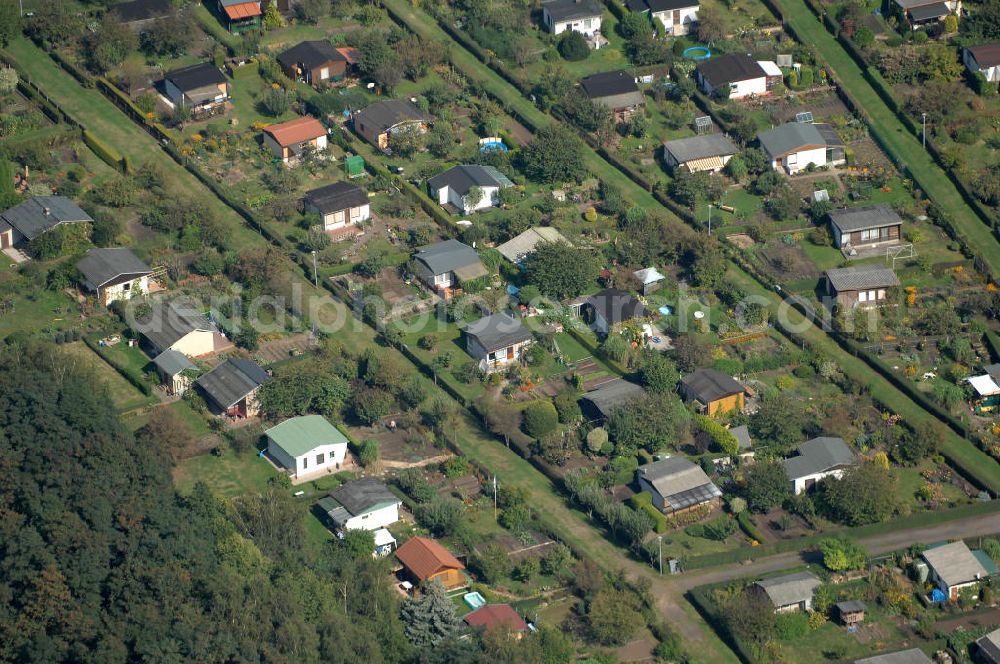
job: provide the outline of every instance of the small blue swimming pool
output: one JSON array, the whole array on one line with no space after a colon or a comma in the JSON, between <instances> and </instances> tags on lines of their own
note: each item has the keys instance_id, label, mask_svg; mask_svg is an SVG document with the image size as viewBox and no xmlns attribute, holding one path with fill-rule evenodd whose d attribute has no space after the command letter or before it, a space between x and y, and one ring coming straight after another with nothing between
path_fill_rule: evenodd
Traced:
<instances>
[{"instance_id":1,"label":"small blue swimming pool","mask_svg":"<svg viewBox=\"0 0 1000 664\"><path fill-rule=\"evenodd\" d=\"M478 592L474 591L466 594L463 596L463 600L473 611L487 604L485 598Z\"/></svg>"},{"instance_id":2,"label":"small blue swimming pool","mask_svg":"<svg viewBox=\"0 0 1000 664\"><path fill-rule=\"evenodd\" d=\"M670 306L665 305L660 307L659 308L658 310L660 314L665 315L671 315L672 313L672 307Z\"/></svg>"},{"instance_id":3,"label":"small blue swimming pool","mask_svg":"<svg viewBox=\"0 0 1000 664\"><path fill-rule=\"evenodd\" d=\"M687 48L682 52L682 56L686 59L696 61L705 60L711 57L711 52L709 48L704 46L693 46L688 48Z\"/></svg>"},{"instance_id":4,"label":"small blue swimming pool","mask_svg":"<svg viewBox=\"0 0 1000 664\"><path fill-rule=\"evenodd\" d=\"M508 152L508 146L502 141L491 141L487 142L480 143L480 151L485 152L498 150L504 152Z\"/></svg>"}]
</instances>

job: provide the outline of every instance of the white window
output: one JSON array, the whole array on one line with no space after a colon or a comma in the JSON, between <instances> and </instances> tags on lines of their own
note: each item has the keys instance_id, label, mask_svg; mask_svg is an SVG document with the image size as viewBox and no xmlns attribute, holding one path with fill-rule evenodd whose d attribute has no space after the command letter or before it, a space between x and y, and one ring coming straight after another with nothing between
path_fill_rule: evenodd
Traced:
<instances>
[{"instance_id":1,"label":"white window","mask_svg":"<svg viewBox=\"0 0 1000 664\"><path fill-rule=\"evenodd\" d=\"M787 164L791 166L792 165L797 165L798 155L797 153L792 153L787 156Z\"/></svg>"},{"instance_id":2,"label":"white window","mask_svg":"<svg viewBox=\"0 0 1000 664\"><path fill-rule=\"evenodd\" d=\"M886 295L886 291L883 289L879 289L878 292L877 296L879 300L885 299Z\"/></svg>"},{"instance_id":3,"label":"white window","mask_svg":"<svg viewBox=\"0 0 1000 664\"><path fill-rule=\"evenodd\" d=\"M858 296L858 301L861 302L866 302L867 300L867 291L859 291Z\"/></svg>"},{"instance_id":4,"label":"white window","mask_svg":"<svg viewBox=\"0 0 1000 664\"><path fill-rule=\"evenodd\" d=\"M329 68L324 67L320 71L320 78L321 80L325 80L329 78Z\"/></svg>"},{"instance_id":5,"label":"white window","mask_svg":"<svg viewBox=\"0 0 1000 664\"><path fill-rule=\"evenodd\" d=\"M592 21L592 19L588 18L584 20L584 29L588 31L591 27Z\"/></svg>"},{"instance_id":6,"label":"white window","mask_svg":"<svg viewBox=\"0 0 1000 664\"><path fill-rule=\"evenodd\" d=\"M870 301L876 301L876 291L871 289L868 293L869 302Z\"/></svg>"}]
</instances>

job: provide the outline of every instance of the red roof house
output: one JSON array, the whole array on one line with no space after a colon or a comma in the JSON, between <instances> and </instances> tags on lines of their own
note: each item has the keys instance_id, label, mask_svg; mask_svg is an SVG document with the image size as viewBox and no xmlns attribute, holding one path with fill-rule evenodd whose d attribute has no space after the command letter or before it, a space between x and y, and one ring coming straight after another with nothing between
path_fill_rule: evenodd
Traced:
<instances>
[{"instance_id":1,"label":"red roof house","mask_svg":"<svg viewBox=\"0 0 1000 664\"><path fill-rule=\"evenodd\" d=\"M414 537L406 542L397 549L395 555L409 575L418 582L422 582L437 579L448 589L460 587L466 584L466 580L461 571L465 569L464 565L442 546L434 540L422 537Z\"/></svg>"},{"instance_id":2,"label":"red roof house","mask_svg":"<svg viewBox=\"0 0 1000 664\"><path fill-rule=\"evenodd\" d=\"M327 146L327 137L326 128L316 119L310 116L304 116L293 120L264 127L264 144L271 151L275 158L286 162L290 159L301 155L306 146L311 146L317 151L325 150Z\"/></svg>"},{"instance_id":3,"label":"red roof house","mask_svg":"<svg viewBox=\"0 0 1000 664\"><path fill-rule=\"evenodd\" d=\"M464 619L467 624L474 627L482 626L487 632L497 628L506 628L516 632L522 632L528 629L527 624L512 606L505 604L488 604L469 614Z\"/></svg>"}]
</instances>

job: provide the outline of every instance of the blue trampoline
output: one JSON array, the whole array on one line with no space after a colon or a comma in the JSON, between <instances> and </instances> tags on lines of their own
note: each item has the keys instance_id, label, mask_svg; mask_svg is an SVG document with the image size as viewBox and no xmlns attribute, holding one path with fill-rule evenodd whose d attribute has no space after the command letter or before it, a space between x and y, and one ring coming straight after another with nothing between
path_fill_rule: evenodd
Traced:
<instances>
[{"instance_id":1,"label":"blue trampoline","mask_svg":"<svg viewBox=\"0 0 1000 664\"><path fill-rule=\"evenodd\" d=\"M711 57L711 52L709 48L705 46L693 46L685 49L682 53L682 57L689 60L698 61L705 60Z\"/></svg>"}]
</instances>

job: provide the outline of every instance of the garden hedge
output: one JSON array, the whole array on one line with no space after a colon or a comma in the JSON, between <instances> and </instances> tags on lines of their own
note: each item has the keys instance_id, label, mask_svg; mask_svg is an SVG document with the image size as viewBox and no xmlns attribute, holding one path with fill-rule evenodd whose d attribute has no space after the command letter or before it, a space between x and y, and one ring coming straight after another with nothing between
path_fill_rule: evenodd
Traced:
<instances>
[{"instance_id":1,"label":"garden hedge","mask_svg":"<svg viewBox=\"0 0 1000 664\"><path fill-rule=\"evenodd\" d=\"M667 532L668 528L668 523L666 517L657 509L652 504L652 495L647 490L634 495L628 499L629 505L638 511L646 512L653 520L655 525L655 532L661 534Z\"/></svg>"},{"instance_id":2,"label":"garden hedge","mask_svg":"<svg viewBox=\"0 0 1000 664\"><path fill-rule=\"evenodd\" d=\"M124 163L122 157L119 153L99 139L93 133L86 129L83 129L82 136L85 144L103 161L116 170L124 172Z\"/></svg>"}]
</instances>

